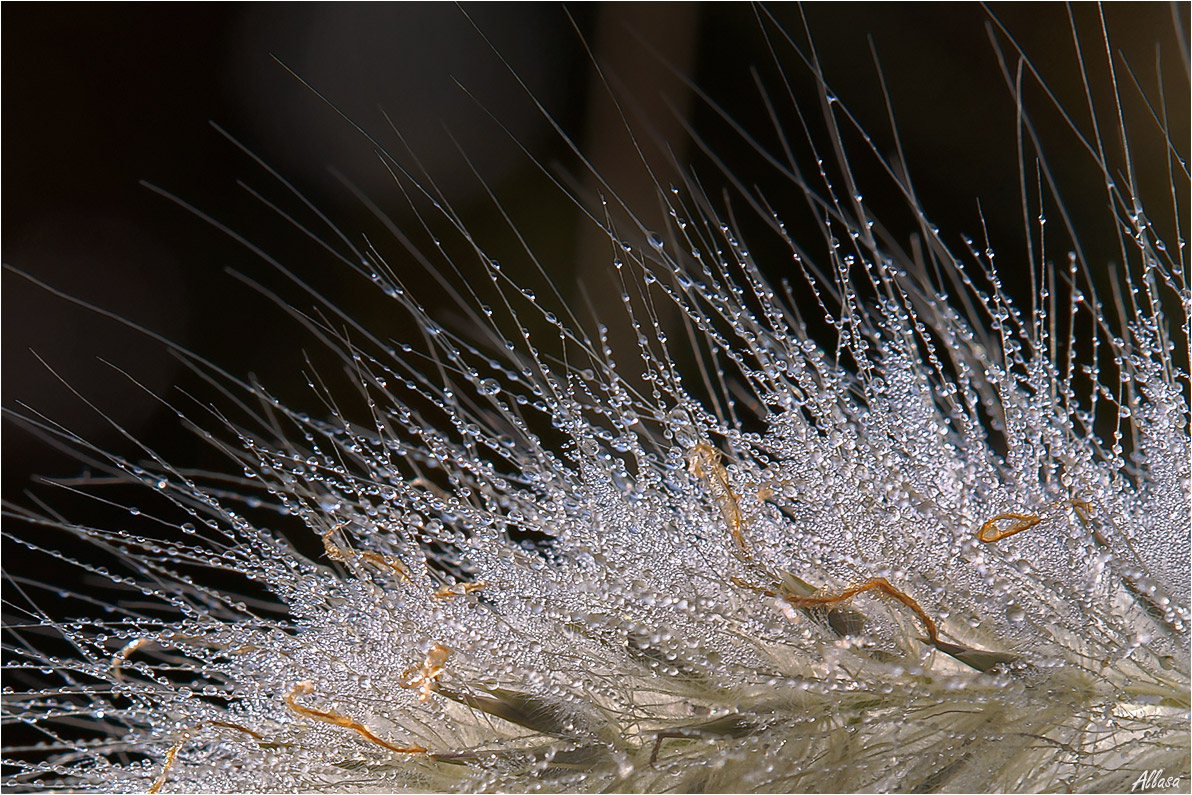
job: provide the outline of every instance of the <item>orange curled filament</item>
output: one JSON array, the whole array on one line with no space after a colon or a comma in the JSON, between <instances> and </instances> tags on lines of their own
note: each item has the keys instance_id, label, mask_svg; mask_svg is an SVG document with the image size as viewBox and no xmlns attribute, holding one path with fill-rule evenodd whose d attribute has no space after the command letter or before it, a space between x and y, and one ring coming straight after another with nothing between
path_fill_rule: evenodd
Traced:
<instances>
[{"instance_id":1,"label":"orange curled filament","mask_svg":"<svg viewBox=\"0 0 1192 795\"><path fill-rule=\"evenodd\" d=\"M1033 527L1043 521L1043 517L1039 515L1008 512L996 516L983 523L977 534L977 539L984 543L994 543ZM1081 523L1087 525L1093 506L1091 502L1075 499L1069 499L1050 504L1049 509L1064 505L1071 505ZM1012 523L1004 527L999 527L998 523L1008 520Z\"/></svg>"},{"instance_id":2,"label":"orange curled filament","mask_svg":"<svg viewBox=\"0 0 1192 795\"><path fill-rule=\"evenodd\" d=\"M370 551L357 552L348 546L340 546L333 541L332 536L344 525L337 525L321 535L328 558L341 562L348 562L358 558L373 565L379 569L386 569L392 571L404 582L409 583L414 582L407 566L395 557L383 555Z\"/></svg>"},{"instance_id":3,"label":"orange curled filament","mask_svg":"<svg viewBox=\"0 0 1192 795\"><path fill-rule=\"evenodd\" d=\"M752 558L743 530L743 520L737 496L732 489L727 471L720 461L720 452L706 442L698 442L688 454L688 464L691 474L703 481L705 488L718 505L722 516L731 533L738 557L745 561Z\"/></svg>"},{"instance_id":4,"label":"orange curled filament","mask_svg":"<svg viewBox=\"0 0 1192 795\"><path fill-rule=\"evenodd\" d=\"M899 601L911 610L925 627L930 644L936 645L939 641L937 628L934 621L913 598L896 588L885 577L875 577L835 595L811 596L797 596L787 593L780 594L782 598L792 606L798 608L817 607L836 604L868 591L877 590Z\"/></svg>"},{"instance_id":5,"label":"orange curled filament","mask_svg":"<svg viewBox=\"0 0 1192 795\"><path fill-rule=\"evenodd\" d=\"M219 726L236 730L248 735L254 739L259 741L264 739L263 735L255 731L231 722L214 720L206 721L205 725Z\"/></svg>"},{"instance_id":6,"label":"orange curled filament","mask_svg":"<svg viewBox=\"0 0 1192 795\"><path fill-rule=\"evenodd\" d=\"M382 555L371 551L364 551L359 553L359 557L365 561L372 564L378 568L384 569L388 569L397 575L403 582L412 583L413 581L410 571L400 560L395 557Z\"/></svg>"},{"instance_id":7,"label":"orange curled filament","mask_svg":"<svg viewBox=\"0 0 1192 795\"><path fill-rule=\"evenodd\" d=\"M1009 512L997 515L983 523L977 535L978 540L984 543L994 543L1033 527L1043 521L1040 515ZM1012 523L1004 527L999 527L998 523L1008 520Z\"/></svg>"},{"instance_id":8,"label":"orange curled filament","mask_svg":"<svg viewBox=\"0 0 1192 795\"><path fill-rule=\"evenodd\" d=\"M482 581L467 583L462 583L454 585L443 585L432 594L433 597L441 599L448 599L473 593L482 589L487 586L487 582Z\"/></svg>"},{"instance_id":9,"label":"orange curled filament","mask_svg":"<svg viewBox=\"0 0 1192 795\"><path fill-rule=\"evenodd\" d=\"M405 689L420 688L419 701L426 702L435 688L444 670L446 662L452 652L451 648L439 643L435 643L428 652L422 665L418 667L412 667L403 672L398 682L399 686Z\"/></svg>"},{"instance_id":10,"label":"orange curled filament","mask_svg":"<svg viewBox=\"0 0 1192 795\"><path fill-rule=\"evenodd\" d=\"M218 726L237 730L250 736L259 741L264 739L263 735L250 729L231 722L213 720L204 722L184 731L182 738L167 750L166 757L162 770L148 790L149 795L157 795L166 782L170 771L175 763L177 754L190 738L190 732L195 731L206 725Z\"/></svg>"},{"instance_id":11,"label":"orange curled filament","mask_svg":"<svg viewBox=\"0 0 1192 795\"><path fill-rule=\"evenodd\" d=\"M168 774L174 764L176 756L179 751L184 744L186 740L180 740L168 749L162 771L148 790L149 795L157 795L166 782Z\"/></svg>"},{"instance_id":12,"label":"orange curled filament","mask_svg":"<svg viewBox=\"0 0 1192 795\"><path fill-rule=\"evenodd\" d=\"M427 749L419 745L399 746L390 743L377 736L362 724L346 716L332 710L324 711L307 707L297 703L297 696L306 695L314 692L314 685L308 681L296 683L284 697L284 701L289 709L299 715L353 730L370 742L394 752L411 754L426 753Z\"/></svg>"},{"instance_id":13,"label":"orange curled filament","mask_svg":"<svg viewBox=\"0 0 1192 795\"><path fill-rule=\"evenodd\" d=\"M123 680L123 675L121 671L122 666L126 663L130 655L151 642L148 638L141 637L133 639L117 651L111 658L111 667L114 677L119 680Z\"/></svg>"}]
</instances>

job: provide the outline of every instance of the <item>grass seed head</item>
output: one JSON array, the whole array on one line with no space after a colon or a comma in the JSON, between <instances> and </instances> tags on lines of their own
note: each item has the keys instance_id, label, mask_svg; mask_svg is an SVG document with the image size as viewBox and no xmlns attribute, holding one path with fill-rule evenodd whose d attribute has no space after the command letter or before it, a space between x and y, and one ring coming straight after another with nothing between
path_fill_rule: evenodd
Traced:
<instances>
[{"instance_id":1,"label":"grass seed head","mask_svg":"<svg viewBox=\"0 0 1192 795\"><path fill-rule=\"evenodd\" d=\"M1015 105L1024 224L1024 284L1009 284L995 247L932 225L898 141L877 144L829 87L803 14L760 7L754 21L786 84L761 90L777 139L737 129L739 143L806 204L789 212L748 174L678 169L674 186L652 178L649 203L663 209L665 227L606 183L591 191L535 162L596 234L613 275L613 304L590 292L594 321L553 282L492 255L427 174L368 140L433 243L414 254L424 271L397 258L406 230L386 242L308 222L265 200L418 328L417 339L394 341L384 321L358 319L312 289L313 307L287 307L333 358L306 376L322 411L298 410L255 382L178 351L220 394L217 402L161 397L227 461L222 471L196 470L140 446L135 459L102 449L28 408L7 415L83 456L101 479L60 485L124 508L125 496L103 497L101 480L136 486L161 533L144 535L6 501L10 541L77 569L80 583L31 581L6 568L4 724L26 727L36 741L5 744L8 788L143 791L1066 791L1127 789L1148 770L1188 783L1189 603L1188 153L1166 112L1171 86L1188 76L1120 63L1107 30L1074 13L1075 65L1113 83L1117 108L1066 109L994 16L989 29ZM1056 115L1069 146L1081 146L1117 250L1084 250L1034 120ZM894 233L865 197L876 182L892 188L915 231ZM1141 159L1163 159L1171 187L1155 192L1142 182ZM99 617L63 618L53 595L101 608ZM1125 94L1151 109L1140 132L1119 111ZM420 302L437 290L456 301L449 320ZM500 201L525 259L544 268ZM811 83L818 112L799 103L798 80ZM644 142L627 101L617 123Z\"/></svg>"}]
</instances>

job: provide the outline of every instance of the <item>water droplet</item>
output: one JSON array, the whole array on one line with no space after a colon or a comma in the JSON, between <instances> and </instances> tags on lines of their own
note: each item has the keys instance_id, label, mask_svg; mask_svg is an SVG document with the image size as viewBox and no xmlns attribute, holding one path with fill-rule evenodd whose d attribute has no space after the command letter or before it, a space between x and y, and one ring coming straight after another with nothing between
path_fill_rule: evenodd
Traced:
<instances>
[{"instance_id":1,"label":"water droplet","mask_svg":"<svg viewBox=\"0 0 1192 795\"><path fill-rule=\"evenodd\" d=\"M694 447L699 442L699 434L693 425L687 412L681 408L676 408L669 413L669 425L675 439L676 443L687 449Z\"/></svg>"}]
</instances>

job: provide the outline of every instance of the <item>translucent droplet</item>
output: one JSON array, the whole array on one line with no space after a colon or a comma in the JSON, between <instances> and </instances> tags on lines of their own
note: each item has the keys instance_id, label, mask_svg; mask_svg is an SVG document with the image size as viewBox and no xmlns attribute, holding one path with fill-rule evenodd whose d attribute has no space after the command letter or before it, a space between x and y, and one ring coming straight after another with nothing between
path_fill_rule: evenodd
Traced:
<instances>
[{"instance_id":1,"label":"translucent droplet","mask_svg":"<svg viewBox=\"0 0 1192 795\"><path fill-rule=\"evenodd\" d=\"M691 422L690 417L684 409L677 408L670 412L669 419L670 427L675 439L676 443L685 448L692 448L699 442L698 432Z\"/></svg>"}]
</instances>

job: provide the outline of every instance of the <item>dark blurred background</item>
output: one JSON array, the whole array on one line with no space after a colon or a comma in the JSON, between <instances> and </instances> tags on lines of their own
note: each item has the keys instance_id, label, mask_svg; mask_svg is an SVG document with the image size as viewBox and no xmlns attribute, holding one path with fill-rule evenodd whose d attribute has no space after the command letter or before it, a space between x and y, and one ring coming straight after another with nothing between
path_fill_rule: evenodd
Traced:
<instances>
[{"instance_id":1,"label":"dark blurred background","mask_svg":"<svg viewBox=\"0 0 1192 795\"><path fill-rule=\"evenodd\" d=\"M578 283L599 284L612 254L520 149L523 145L551 175L590 200L601 190L529 96L533 96L652 228L663 224L651 187L593 71L585 41L606 69L664 182L675 179L650 133L670 142L676 159L694 163L713 197L729 182L682 130L689 124L746 187L758 186L779 210L792 204L792 232L816 235L801 199L678 74L687 76L773 153L781 150L749 69L756 67L793 138L801 138L755 9L743 4L578 4L569 9L547 4L230 4L54 4L3 5L3 262L76 298L153 330L240 377L250 372L287 401L307 402L303 352L319 348L283 311L227 273L242 272L303 310L316 302L214 224L227 225L383 335L401 339L418 335L371 288L237 184L241 180L280 204L341 252L345 246L255 161L209 125L211 119L307 195L357 245L367 233L401 273L418 269L355 194L362 193L422 246L428 238L368 140L280 65L282 61L411 169L419 162L483 243L488 235L515 277L536 280L472 170L497 194L569 300L579 301ZM778 6L770 9L806 52L809 30L829 84L890 158L895 148L867 35L880 57L912 178L928 212L958 252L960 231L982 242L977 198L1009 282L1024 262L1014 101L1000 72L983 10L975 4L810 4ZM181 391L208 396L211 392L161 344L99 313L71 304L10 272L3 277L3 401L6 408L43 415L105 448L138 452L72 389L167 459L200 466L219 463L150 392L184 403ZM1187 144L1189 111L1173 28L1188 29L1166 4L1130 3L1103 9L1112 39L1149 94L1156 97L1156 62L1173 77L1166 98L1175 141ZM1118 247L1091 159L1031 86L1032 117L1053 147L1048 151L1090 260L1108 269ZM1090 131L1067 11L1059 4L995 5L994 10L1086 132ZM23 505L34 475L77 475L84 467L11 421L3 429L3 498ZM1095 83L1106 84L1096 8L1073 9ZM816 83L784 46L777 44L795 97L819 127ZM1135 155L1151 193L1167 182L1164 147L1152 137ZM899 202L869 158L859 154L854 165L874 208ZM175 195L214 219L205 221L139 184L142 179ZM1128 76L1118 71L1127 113L1146 115ZM422 296L438 317L453 317L439 290ZM780 275L790 256L779 249L770 264ZM754 255L766 266L767 250L750 240Z\"/></svg>"}]
</instances>

